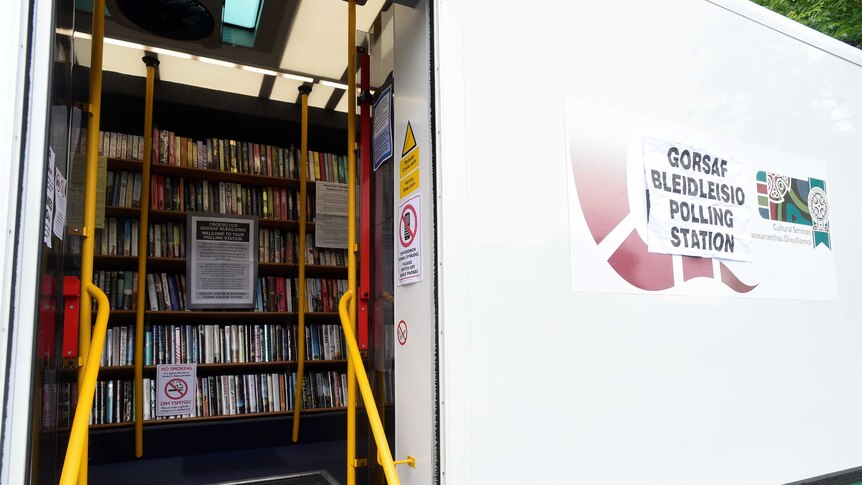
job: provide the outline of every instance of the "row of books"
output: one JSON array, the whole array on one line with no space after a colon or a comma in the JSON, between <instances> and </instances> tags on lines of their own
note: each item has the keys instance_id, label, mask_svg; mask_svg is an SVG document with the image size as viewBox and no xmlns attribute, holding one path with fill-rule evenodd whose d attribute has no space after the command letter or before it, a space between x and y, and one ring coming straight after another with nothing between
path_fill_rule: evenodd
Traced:
<instances>
[{"instance_id":1,"label":"row of books","mask_svg":"<svg viewBox=\"0 0 862 485\"><path fill-rule=\"evenodd\" d=\"M186 240L185 223L169 221L165 223L150 223L148 229L148 256L152 257L173 258L186 258L185 242Z\"/></svg>"},{"instance_id":2,"label":"row of books","mask_svg":"<svg viewBox=\"0 0 862 485\"><path fill-rule=\"evenodd\" d=\"M135 327L131 325L126 326L121 326L111 327L107 329L100 362L100 366L126 366L134 364L134 355Z\"/></svg>"},{"instance_id":3,"label":"row of books","mask_svg":"<svg viewBox=\"0 0 862 485\"><path fill-rule=\"evenodd\" d=\"M95 244L95 253L101 255L138 256L138 219L130 218L107 218L104 229L96 229ZM169 221L162 223L150 223L148 229L148 257L186 258L186 244L185 223ZM259 228L259 262L296 263L296 233L277 229ZM346 266L347 251L342 249L318 248L314 245L314 234L306 234L306 264L313 264L331 266Z\"/></svg>"},{"instance_id":4,"label":"row of books","mask_svg":"<svg viewBox=\"0 0 862 485\"><path fill-rule=\"evenodd\" d=\"M341 183L348 183L347 168L347 157L333 154L309 151L308 158L309 169L307 181L321 181Z\"/></svg>"},{"instance_id":5,"label":"row of books","mask_svg":"<svg viewBox=\"0 0 862 485\"><path fill-rule=\"evenodd\" d=\"M147 292L147 308L152 311L181 311L186 309L185 294L186 296L186 279L184 274L150 273L146 274Z\"/></svg>"},{"instance_id":6,"label":"row of books","mask_svg":"<svg viewBox=\"0 0 862 485\"><path fill-rule=\"evenodd\" d=\"M178 418L237 415L289 411L294 408L297 373L280 373L198 376L196 380L195 398L195 413L191 415L156 417L156 379L143 378L143 416L145 421ZM134 381L127 379L97 380L89 422L90 425L135 422ZM347 375L343 372L335 371L304 372L302 397L303 409L340 408L346 406ZM76 382L57 383L58 394L56 426L61 428L71 426L78 397ZM44 428L51 428L53 415L47 415L42 424Z\"/></svg>"},{"instance_id":7,"label":"row of books","mask_svg":"<svg viewBox=\"0 0 862 485\"><path fill-rule=\"evenodd\" d=\"M106 218L104 228L95 230L94 247L95 254L102 255L111 255L134 256L138 256L138 220L126 218Z\"/></svg>"},{"instance_id":8,"label":"row of books","mask_svg":"<svg viewBox=\"0 0 862 485\"><path fill-rule=\"evenodd\" d=\"M170 165L229 172L298 179L299 155L292 145L287 148L241 141L212 138L197 140L177 135L173 132L164 130L154 130L154 151L153 162ZM308 151L308 180L347 183L347 156L313 151Z\"/></svg>"},{"instance_id":9,"label":"row of books","mask_svg":"<svg viewBox=\"0 0 862 485\"><path fill-rule=\"evenodd\" d=\"M295 293L293 289L297 288L295 279L280 277L267 276L269 277L258 277L256 288L255 308L257 311L272 312L293 312L298 307Z\"/></svg>"},{"instance_id":10,"label":"row of books","mask_svg":"<svg viewBox=\"0 0 862 485\"><path fill-rule=\"evenodd\" d=\"M306 234L305 257L305 263L309 264L331 266L347 266L347 249L319 248L314 244L314 234Z\"/></svg>"},{"instance_id":11,"label":"row of books","mask_svg":"<svg viewBox=\"0 0 862 485\"><path fill-rule=\"evenodd\" d=\"M90 424L104 424L134 422L134 380L111 380L101 380L97 381L90 419Z\"/></svg>"},{"instance_id":12,"label":"row of books","mask_svg":"<svg viewBox=\"0 0 862 485\"><path fill-rule=\"evenodd\" d=\"M283 147L233 140L210 138L199 140L181 136L171 131L153 128L153 163L219 171L298 179L299 154L293 146ZM132 160L144 160L144 137L137 135L101 131L99 139L99 156ZM347 183L347 156L309 150L308 155L308 180ZM82 129L73 149L78 153L85 153L86 129Z\"/></svg>"},{"instance_id":13,"label":"row of books","mask_svg":"<svg viewBox=\"0 0 862 485\"><path fill-rule=\"evenodd\" d=\"M291 361L295 359L296 339L296 329L288 326L276 324L202 325L155 325L145 328L145 346L144 357L146 365L195 363L196 364L221 363L273 362Z\"/></svg>"},{"instance_id":14,"label":"row of books","mask_svg":"<svg viewBox=\"0 0 862 485\"><path fill-rule=\"evenodd\" d=\"M77 405L78 395L77 382L62 382L47 384L43 388L43 407L48 410L47 414L43 415L43 428L48 429L52 429L56 426L61 428L70 427L73 421L75 409ZM53 392L56 392L56 407L54 407ZM54 409L56 409L56 422L54 422L55 416Z\"/></svg>"},{"instance_id":15,"label":"row of books","mask_svg":"<svg viewBox=\"0 0 862 485\"><path fill-rule=\"evenodd\" d=\"M200 364L225 363L290 362L297 360L298 325L270 324L211 324L163 325L145 325L144 365L195 363ZM346 358L346 346L340 324L306 325L305 336L305 360L340 360ZM133 349L133 337L125 337L132 332L133 326L125 330L112 329L122 336L111 341L112 347L105 350L113 356L119 353L119 360L128 355L122 346L123 342ZM125 364L105 364L107 365L131 365L133 357L129 357ZM113 362L109 356L107 362Z\"/></svg>"},{"instance_id":16,"label":"row of books","mask_svg":"<svg viewBox=\"0 0 862 485\"><path fill-rule=\"evenodd\" d=\"M144 365L196 363L195 364L225 363L288 362L296 361L298 332L297 325L269 324L197 325L147 324L145 328ZM340 325L307 325L305 333L305 359L310 361L319 360L340 360L346 357L346 347ZM134 325L110 327L107 332L100 362L102 366L128 366L134 364L134 346L135 336Z\"/></svg>"},{"instance_id":17,"label":"row of books","mask_svg":"<svg viewBox=\"0 0 862 485\"><path fill-rule=\"evenodd\" d=\"M172 131L153 129L153 163L229 172L288 178L297 178L297 153L293 146L287 148L241 141L213 138L198 140L177 135Z\"/></svg>"},{"instance_id":18,"label":"row of books","mask_svg":"<svg viewBox=\"0 0 862 485\"><path fill-rule=\"evenodd\" d=\"M130 218L106 218L105 229L96 229L95 250L96 254L109 255L138 256L138 219ZM186 240L185 223L169 221L161 223L150 223L148 229L148 257L179 258L186 258ZM288 263L295 264L297 257L296 236L294 232L277 229L259 228L259 262ZM342 249L318 248L314 245L314 234L306 234L306 264L312 264L332 266L346 266L347 251Z\"/></svg>"},{"instance_id":19,"label":"row of books","mask_svg":"<svg viewBox=\"0 0 862 485\"><path fill-rule=\"evenodd\" d=\"M184 274L148 273L146 277L147 295L146 294L147 308L152 311L181 311L186 309L186 280ZM293 289L297 288L295 279L269 276L258 277L257 283L255 307L256 311L273 312L294 312L297 307L297 299ZM94 281L105 293L109 300L112 310L137 310L138 273L134 271L114 271L100 270L95 275ZM322 278L306 278L306 312L336 312L339 299L346 291L347 281L342 279Z\"/></svg>"},{"instance_id":20,"label":"row of books","mask_svg":"<svg viewBox=\"0 0 862 485\"><path fill-rule=\"evenodd\" d=\"M298 195L296 191L284 188L244 186L238 183L226 182L212 182L200 179L185 179L181 177L154 175L152 179L150 208L154 210L208 212L226 214L255 215L262 219L297 220L298 214ZM309 221L313 221L313 198L310 194L307 199L309 204Z\"/></svg>"},{"instance_id":21,"label":"row of books","mask_svg":"<svg viewBox=\"0 0 862 485\"><path fill-rule=\"evenodd\" d=\"M284 231L279 229L259 228L259 262L286 263L296 263L297 239L296 233L289 231Z\"/></svg>"},{"instance_id":22,"label":"row of books","mask_svg":"<svg viewBox=\"0 0 862 485\"><path fill-rule=\"evenodd\" d=\"M116 271L100 270L94 274L94 283L101 288L108 298L111 310L137 310L137 303L138 273L135 271Z\"/></svg>"},{"instance_id":23,"label":"row of books","mask_svg":"<svg viewBox=\"0 0 862 485\"><path fill-rule=\"evenodd\" d=\"M99 140L98 152L100 156L133 160L143 160L144 150L144 137L139 135L134 135L122 133L100 131ZM86 150L86 142L87 128L82 128L79 132L79 138L72 140L73 146L74 153L84 153Z\"/></svg>"},{"instance_id":24,"label":"row of books","mask_svg":"<svg viewBox=\"0 0 862 485\"><path fill-rule=\"evenodd\" d=\"M139 208L141 199L142 182L141 173L137 172L119 171L107 171L106 175L105 196L105 205L109 206L133 208Z\"/></svg>"},{"instance_id":25,"label":"row of books","mask_svg":"<svg viewBox=\"0 0 862 485\"><path fill-rule=\"evenodd\" d=\"M147 273L147 309L154 311L181 311L186 309L185 295L186 283L185 274ZM296 297L293 288L297 287L293 279L280 277L266 276L257 278L255 306L256 311L275 312L293 312L297 308ZM316 278L307 278L307 296L308 304L306 310L310 312L337 312L337 301L346 290L346 280L340 280ZM117 309L135 309L129 308L111 307ZM136 294L136 285L132 291Z\"/></svg>"},{"instance_id":26,"label":"row of books","mask_svg":"<svg viewBox=\"0 0 862 485\"><path fill-rule=\"evenodd\" d=\"M311 312L338 312L338 303L341 297L347 290L347 280L327 278L306 278L306 298L307 306L306 311Z\"/></svg>"},{"instance_id":27,"label":"row of books","mask_svg":"<svg viewBox=\"0 0 862 485\"><path fill-rule=\"evenodd\" d=\"M155 384L153 379L144 378L144 420L215 416L241 415L287 411L294 409L295 392L297 376L293 373L281 373L198 376L195 395L195 413L191 415L156 417ZM344 407L346 403L347 376L344 372L334 371L317 371L303 374L302 407L307 409Z\"/></svg>"}]
</instances>

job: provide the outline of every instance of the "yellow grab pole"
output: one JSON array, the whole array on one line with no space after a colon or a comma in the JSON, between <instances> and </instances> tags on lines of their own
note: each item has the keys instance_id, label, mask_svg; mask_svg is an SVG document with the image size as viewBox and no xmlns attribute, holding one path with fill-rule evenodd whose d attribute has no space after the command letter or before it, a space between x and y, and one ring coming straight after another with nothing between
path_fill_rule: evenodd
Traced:
<instances>
[{"instance_id":1,"label":"yellow grab pole","mask_svg":"<svg viewBox=\"0 0 862 485\"><path fill-rule=\"evenodd\" d=\"M349 320L347 306L353 299L353 290L348 290L339 301L339 312L345 337L349 360L356 369L357 379L364 402L373 436L378 450L378 462L382 467L388 485L398 485L400 481L395 468L395 464L407 464L415 468L416 460L412 457L397 462L393 459L380 416L375 405L375 401L367 375L361 359L359 349L355 338L354 325Z\"/></svg>"},{"instance_id":2,"label":"yellow grab pole","mask_svg":"<svg viewBox=\"0 0 862 485\"><path fill-rule=\"evenodd\" d=\"M144 151L142 165L142 181L140 218L139 225L138 266L138 281L136 311L135 346L135 454L139 459L143 454L143 383L144 351L144 327L146 284L147 243L148 239L148 221L152 151L152 120L155 68L159 63L158 59L152 56L146 56L142 58L147 67L145 102L144 139Z\"/></svg>"},{"instance_id":3,"label":"yellow grab pole","mask_svg":"<svg viewBox=\"0 0 862 485\"><path fill-rule=\"evenodd\" d=\"M93 0L93 21L92 28L88 119L87 132L85 188L81 274L81 288L79 328L79 366L87 362L90 348L90 326L92 318L91 298L87 292L92 284L95 235L96 198L98 175L98 158L102 78L105 0ZM85 447L81 454L81 463L78 475L78 483L87 484L88 449ZM79 367L78 380L79 392L83 390L85 368ZM84 444L88 442L88 427L83 430ZM101 311L102 303L98 303Z\"/></svg>"},{"instance_id":4,"label":"yellow grab pole","mask_svg":"<svg viewBox=\"0 0 862 485\"><path fill-rule=\"evenodd\" d=\"M77 478L78 483L86 483L88 434L89 420L106 332L109 315L109 302L107 296L95 285L89 284L85 291L86 298L96 298L98 302L98 311L92 345L95 349L89 355L82 369L84 375L79 388L79 394L63 467L60 480L60 485L71 485L75 483Z\"/></svg>"},{"instance_id":5,"label":"yellow grab pole","mask_svg":"<svg viewBox=\"0 0 862 485\"><path fill-rule=\"evenodd\" d=\"M355 64L356 50L356 7L355 0L348 0L348 65L347 69L348 81L347 95L348 99L348 247L348 291L356 293L356 169L355 152L356 85L356 68ZM356 370L352 359L349 359L347 369L347 465L347 485L356 485L356 385L355 374ZM348 311L350 328L355 330L356 320L356 306L355 299L350 299Z\"/></svg>"},{"instance_id":6,"label":"yellow grab pole","mask_svg":"<svg viewBox=\"0 0 862 485\"><path fill-rule=\"evenodd\" d=\"M308 150L307 145L308 125L308 97L312 88L306 84L298 88L301 95L302 110L301 115L300 166L299 174L300 180L299 214L298 277L298 325L297 380L295 388L295 393L292 438L293 442L298 442L300 415L302 404L305 343L305 318L306 296L305 261L306 224L307 174L308 167L307 158Z\"/></svg>"}]
</instances>

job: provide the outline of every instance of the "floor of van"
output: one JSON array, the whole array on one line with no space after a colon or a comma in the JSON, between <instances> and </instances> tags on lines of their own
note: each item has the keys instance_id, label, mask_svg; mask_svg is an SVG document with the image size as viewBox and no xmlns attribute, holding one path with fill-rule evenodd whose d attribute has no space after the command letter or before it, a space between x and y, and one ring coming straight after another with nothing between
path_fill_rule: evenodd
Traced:
<instances>
[{"instance_id":1,"label":"floor of van","mask_svg":"<svg viewBox=\"0 0 862 485\"><path fill-rule=\"evenodd\" d=\"M215 484L227 482L241 482L249 480L283 476L302 472L322 471L340 484L346 483L346 441L331 441L326 442L257 449L248 449L226 452L192 455L168 458L144 459L134 461L90 466L88 483L95 485L123 483L127 485L164 483L203 484ZM278 483L314 483L309 476L309 481L283 481Z\"/></svg>"}]
</instances>

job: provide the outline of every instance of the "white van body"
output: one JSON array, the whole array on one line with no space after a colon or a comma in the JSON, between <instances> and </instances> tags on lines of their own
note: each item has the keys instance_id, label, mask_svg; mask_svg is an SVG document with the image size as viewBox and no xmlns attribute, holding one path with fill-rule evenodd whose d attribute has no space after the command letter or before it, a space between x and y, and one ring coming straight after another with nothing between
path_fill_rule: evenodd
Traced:
<instances>
[{"instance_id":1,"label":"white van body","mask_svg":"<svg viewBox=\"0 0 862 485\"><path fill-rule=\"evenodd\" d=\"M442 474L445 483L564 483L749 484L784 483L859 466L862 396L862 327L859 320L858 191L853 185L862 175L862 53L745 0L674 0L651 2L634 1L442 2L436 5L438 149L438 237L441 362ZM771 241L753 240L753 263L725 262L742 281L757 288L740 294L721 281L721 261L709 262L709 277L684 280L679 256L674 256L669 288L644 290L626 280L626 271L648 260L646 255L629 255L618 273L608 261L633 226L646 243L643 195L647 180L625 165L637 137L657 134L671 140L692 139L738 158L741 168L798 177L826 173L832 249ZM609 234L610 248L596 244L584 211L607 216L582 197L589 185L573 178L591 160L596 184L629 203L631 226ZM749 232L774 231L754 208ZM754 180L746 179L752 202L757 205ZM802 255L782 265L777 253Z\"/></svg>"}]
</instances>

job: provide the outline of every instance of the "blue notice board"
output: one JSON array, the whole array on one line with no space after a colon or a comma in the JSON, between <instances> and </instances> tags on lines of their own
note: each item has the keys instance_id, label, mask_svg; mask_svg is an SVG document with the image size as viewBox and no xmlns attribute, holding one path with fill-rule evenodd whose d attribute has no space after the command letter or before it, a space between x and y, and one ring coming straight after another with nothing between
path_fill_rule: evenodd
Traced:
<instances>
[{"instance_id":1,"label":"blue notice board","mask_svg":"<svg viewBox=\"0 0 862 485\"><path fill-rule=\"evenodd\" d=\"M374 172L385 162L393 156L393 127L392 104L392 89L391 85L382 90L374 103L372 112L373 120L373 137L372 142L373 166Z\"/></svg>"}]
</instances>

